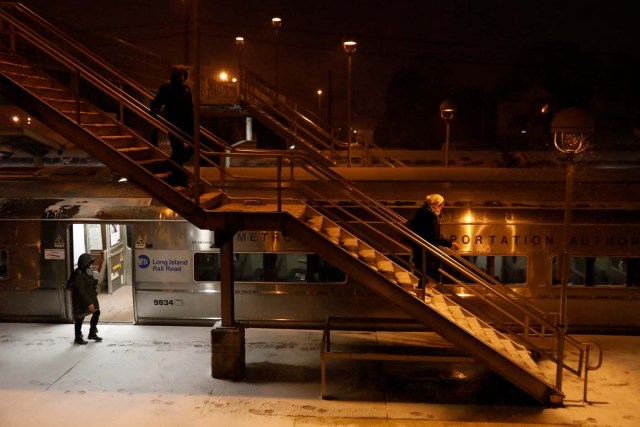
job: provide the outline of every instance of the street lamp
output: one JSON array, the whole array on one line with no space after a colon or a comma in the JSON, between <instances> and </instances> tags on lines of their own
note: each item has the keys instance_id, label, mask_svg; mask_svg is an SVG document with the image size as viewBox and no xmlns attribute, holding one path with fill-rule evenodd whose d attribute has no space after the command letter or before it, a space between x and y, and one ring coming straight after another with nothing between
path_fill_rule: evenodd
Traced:
<instances>
[{"instance_id":1,"label":"street lamp","mask_svg":"<svg viewBox=\"0 0 640 427\"><path fill-rule=\"evenodd\" d=\"M318 120L319 124L322 119L322 93L323 93L321 89L319 89L317 90L318 100Z\"/></svg>"},{"instance_id":2,"label":"street lamp","mask_svg":"<svg viewBox=\"0 0 640 427\"><path fill-rule=\"evenodd\" d=\"M235 43L237 52L238 62L238 70L237 75L239 79L238 91L239 91L240 83L244 83L244 79L242 75L242 49L245 41L243 36L237 36L235 39Z\"/></svg>"},{"instance_id":3,"label":"street lamp","mask_svg":"<svg viewBox=\"0 0 640 427\"><path fill-rule=\"evenodd\" d=\"M558 389L562 390L562 380L564 349L564 338L567 327L567 290L570 271L569 240L569 230L571 219L571 210L574 168L574 156L586 150L594 133L594 124L592 118L584 111L578 108L568 108L558 112L554 117L551 123L551 131L554 136L554 147L566 155L566 167L565 200L564 206L562 252L558 265L561 281L560 310L558 346L558 357L556 379Z\"/></svg>"},{"instance_id":4,"label":"street lamp","mask_svg":"<svg viewBox=\"0 0 640 427\"><path fill-rule=\"evenodd\" d=\"M451 100L444 100L440 105L440 114L442 119L445 120L446 126L446 134L444 156L444 164L447 168L449 164L449 155L450 133L450 125L454 117L456 111L456 107Z\"/></svg>"},{"instance_id":5,"label":"street lamp","mask_svg":"<svg viewBox=\"0 0 640 427\"><path fill-rule=\"evenodd\" d=\"M275 31L275 45L276 53L275 76L276 104L278 103L279 95L280 84L279 67L280 67L279 60L279 29L282 24L282 19L278 17L272 17L272 25Z\"/></svg>"},{"instance_id":6,"label":"street lamp","mask_svg":"<svg viewBox=\"0 0 640 427\"><path fill-rule=\"evenodd\" d=\"M352 134L351 129L352 114L351 110L352 106L352 90L351 86L352 80L352 54L356 51L357 43L354 41L351 40L343 42L343 48L347 55L348 63L348 68L347 72L348 76L347 89L347 145L348 152L347 165L349 168L351 165Z\"/></svg>"}]
</instances>

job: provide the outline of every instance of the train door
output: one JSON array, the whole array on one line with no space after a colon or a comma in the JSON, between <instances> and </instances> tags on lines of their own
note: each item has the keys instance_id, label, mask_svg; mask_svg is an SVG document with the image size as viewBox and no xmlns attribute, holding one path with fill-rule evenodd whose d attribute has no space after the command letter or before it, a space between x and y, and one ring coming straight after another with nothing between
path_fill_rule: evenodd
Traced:
<instances>
[{"instance_id":1,"label":"train door","mask_svg":"<svg viewBox=\"0 0 640 427\"><path fill-rule=\"evenodd\" d=\"M131 258L127 235L127 227L121 224L73 224L71 229L72 239L73 268L77 267L76 263L79 256L83 253L89 253L96 259L93 265L94 275L98 281L98 287L101 316L101 322L134 323L133 293L130 270L131 270Z\"/></svg>"}]
</instances>

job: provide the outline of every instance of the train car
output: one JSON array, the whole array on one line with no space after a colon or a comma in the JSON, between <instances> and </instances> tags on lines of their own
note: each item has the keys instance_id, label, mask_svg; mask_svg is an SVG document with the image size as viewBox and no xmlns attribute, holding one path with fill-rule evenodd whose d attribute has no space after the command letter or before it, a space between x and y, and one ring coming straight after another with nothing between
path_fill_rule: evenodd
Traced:
<instances>
[{"instance_id":1,"label":"train car","mask_svg":"<svg viewBox=\"0 0 640 427\"><path fill-rule=\"evenodd\" d=\"M95 267L100 286L103 321L124 321L142 324L211 324L220 317L219 250L215 247L216 231L198 229L132 186L114 188L113 184L92 183L90 192L81 193L81 182L71 191L68 184L54 184L21 184L21 194L0 199L0 319L7 321L70 322L70 299L63 287L80 253L91 252L98 260ZM399 309L377 297L301 243L277 231L239 231L234 238L235 317L252 326L318 328L328 316L405 317ZM470 203L456 196L447 200L441 231L459 243L462 256L551 313L559 310L560 289L557 271L558 258L563 250L563 206L552 203ZM567 249L572 257L567 306L570 331L636 334L640 329L640 220L637 210L618 203L610 206L599 202L574 206ZM420 204L419 200L404 197L391 203L407 219ZM445 277L443 286L451 286L461 297L471 298L460 285ZM28 188L38 188L38 197L29 194ZM117 312L130 314L117 318Z\"/></svg>"}]
</instances>

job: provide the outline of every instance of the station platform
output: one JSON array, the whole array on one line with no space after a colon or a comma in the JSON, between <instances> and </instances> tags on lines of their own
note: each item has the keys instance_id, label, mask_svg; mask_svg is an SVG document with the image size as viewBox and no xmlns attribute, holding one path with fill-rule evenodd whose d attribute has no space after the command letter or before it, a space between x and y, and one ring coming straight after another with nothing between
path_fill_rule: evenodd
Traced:
<instances>
[{"instance_id":1,"label":"station platform","mask_svg":"<svg viewBox=\"0 0 640 427\"><path fill-rule=\"evenodd\" d=\"M104 340L83 346L73 345L73 324L0 323L0 427L67 426L80 423L94 427L109 426L185 426L373 426L404 427L433 426L591 426L631 427L640 425L637 405L640 394L640 336L578 336L581 340L597 343L604 349L604 363L600 369L589 374L588 403L583 402L582 380L569 375L564 376L565 407L552 409L543 408L500 378L476 365L445 374L419 364L375 361L331 361L327 367L328 400L320 397L320 352L322 331L250 329L246 330L246 376L240 381L214 379L211 375L210 327L150 326L115 323L100 323L99 334ZM370 338L375 339L375 332L360 332Z\"/></svg>"}]
</instances>

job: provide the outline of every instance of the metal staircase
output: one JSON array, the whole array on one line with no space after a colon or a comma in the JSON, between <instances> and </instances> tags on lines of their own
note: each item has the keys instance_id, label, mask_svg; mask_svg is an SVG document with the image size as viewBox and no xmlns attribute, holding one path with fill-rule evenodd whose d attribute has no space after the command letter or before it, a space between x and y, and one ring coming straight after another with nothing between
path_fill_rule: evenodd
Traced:
<instances>
[{"instance_id":1,"label":"metal staircase","mask_svg":"<svg viewBox=\"0 0 640 427\"><path fill-rule=\"evenodd\" d=\"M486 364L497 370L496 360L502 358L538 379L546 380L545 375L533 360L528 349L469 312L445 295L435 290L431 291L433 295L425 299L418 288L418 277L368 244L311 208L306 208L298 219L329 242L352 257L359 266L365 267L366 272L355 271L356 267L351 267L346 263L342 267L349 270L351 275L355 277L362 275L361 281L374 281L382 282L379 286L395 290L393 297L402 300L401 306L416 305L415 309L422 322L428 325L445 338L456 338L456 344L461 348L469 351L473 349L475 340L479 341L487 347L482 353L472 353ZM300 230L296 230L292 224L286 230L300 234L305 234ZM370 278L368 271L378 273ZM336 248L331 248L330 253L336 252ZM555 392L551 386L549 393ZM486 355L489 359L481 360Z\"/></svg>"},{"instance_id":2,"label":"metal staircase","mask_svg":"<svg viewBox=\"0 0 640 427\"><path fill-rule=\"evenodd\" d=\"M72 93L69 89L15 55L5 52L0 52L0 85L3 95L44 123L71 141L95 158L100 160L118 174L129 178L143 185L169 206L178 211L191 212L198 206L194 204L194 193L186 187L175 187L171 186L172 178L178 170L193 179L191 172L172 162L166 154L143 138L136 132L116 120L110 115ZM200 194L201 210L213 206L220 195L215 186L201 179L200 185L204 192Z\"/></svg>"},{"instance_id":3,"label":"metal staircase","mask_svg":"<svg viewBox=\"0 0 640 427\"><path fill-rule=\"evenodd\" d=\"M404 218L372 198L329 168L324 157L293 150L283 151L235 150L201 128L202 136L215 149L203 148L192 171L172 163L168 156L142 136L140 131L124 123L126 117L132 115L153 128L180 136L187 145L193 142L161 119L151 116L145 102L151 94L95 57L19 4L0 3L0 18L3 22L0 49L0 93L119 174L136 182L173 211L200 228L230 233L245 230L280 230L302 242L363 285L405 312L546 405L560 406L564 396L560 388L549 381L531 356L539 356L557 364L560 376L564 368L579 376L591 367L582 365L584 348L556 327L551 316L538 310L528 302L449 251L431 245L405 227ZM412 270L402 240L422 246L429 255L437 257L466 279L456 279L462 285L491 295L482 311L445 290L434 291L434 297L425 300L416 289L421 272ZM269 171L271 176L237 176L226 169L227 158L252 157L273 157L277 166ZM574 368L557 359L556 354L538 347L531 338L555 340L576 347L580 355L578 368ZM325 196L321 190L323 186L353 205L354 209L348 209ZM171 185L171 177L176 171L188 175L189 187ZM101 94L91 103L84 84ZM202 165L210 167L205 180L198 172ZM315 181L313 188L305 183L308 178ZM115 107L115 113L97 104ZM23 48L28 61L18 54Z\"/></svg>"}]
</instances>

